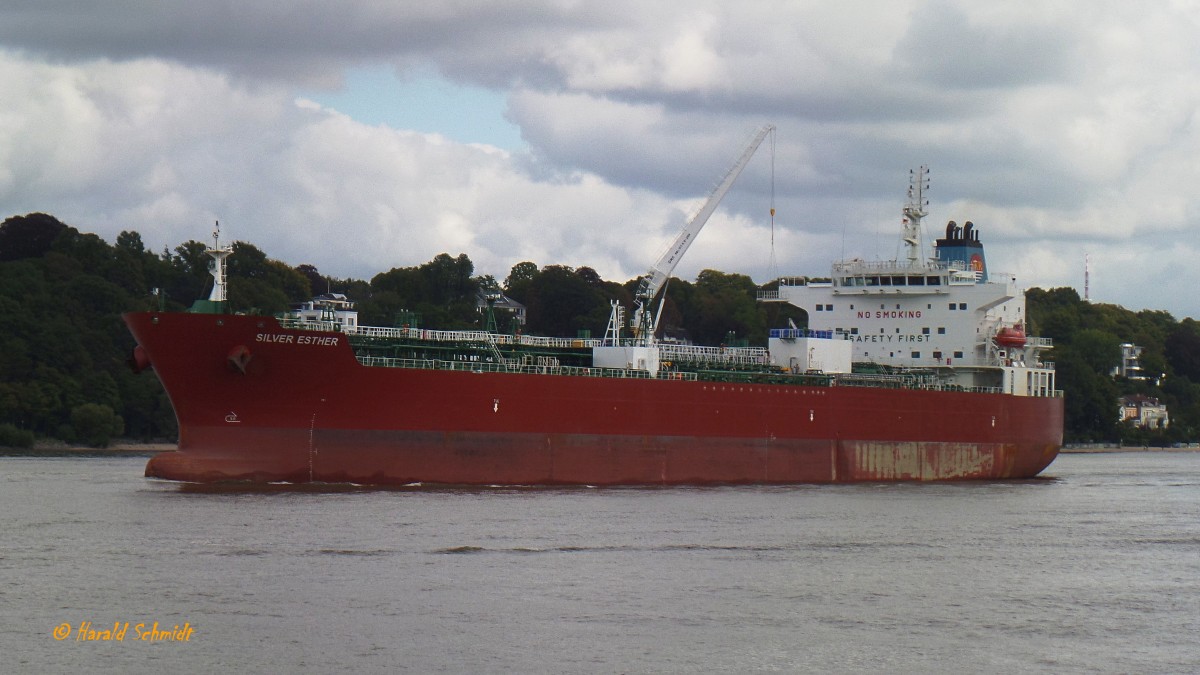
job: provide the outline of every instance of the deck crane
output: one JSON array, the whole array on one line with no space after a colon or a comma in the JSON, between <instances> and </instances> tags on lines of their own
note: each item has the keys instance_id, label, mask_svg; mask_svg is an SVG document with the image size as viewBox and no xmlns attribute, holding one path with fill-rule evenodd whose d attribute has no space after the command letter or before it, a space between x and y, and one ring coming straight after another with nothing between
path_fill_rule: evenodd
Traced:
<instances>
[{"instance_id":1,"label":"deck crane","mask_svg":"<svg viewBox=\"0 0 1200 675\"><path fill-rule=\"evenodd\" d=\"M657 312L651 312L652 303L664 286L682 257L765 138L776 129L773 125L767 124L757 131L742 154L712 191L707 200L645 276L641 278L634 300L636 306L630 323L639 346L652 346L664 304L660 301Z\"/></svg>"}]
</instances>

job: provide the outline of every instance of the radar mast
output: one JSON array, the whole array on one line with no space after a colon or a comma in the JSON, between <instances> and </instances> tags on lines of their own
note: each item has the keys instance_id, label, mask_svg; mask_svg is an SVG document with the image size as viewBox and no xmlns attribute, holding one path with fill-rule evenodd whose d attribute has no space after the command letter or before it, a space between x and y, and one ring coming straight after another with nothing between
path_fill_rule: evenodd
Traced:
<instances>
[{"instance_id":1,"label":"radar mast","mask_svg":"<svg viewBox=\"0 0 1200 675\"><path fill-rule=\"evenodd\" d=\"M927 166L923 165L915 170L910 170L910 185L908 189L908 200L903 209L904 221L904 229L902 239L907 249L907 256L910 266L917 267L921 258L921 221L928 214L925 207L929 205L923 194L929 187L928 170Z\"/></svg>"}]
</instances>

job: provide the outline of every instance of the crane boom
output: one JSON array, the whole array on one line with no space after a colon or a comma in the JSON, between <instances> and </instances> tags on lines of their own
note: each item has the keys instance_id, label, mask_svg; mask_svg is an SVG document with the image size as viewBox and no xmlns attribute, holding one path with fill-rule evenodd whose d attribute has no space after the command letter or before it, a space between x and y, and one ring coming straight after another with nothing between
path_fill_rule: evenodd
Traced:
<instances>
[{"instance_id":1,"label":"crane boom","mask_svg":"<svg viewBox=\"0 0 1200 675\"><path fill-rule=\"evenodd\" d=\"M649 307L685 253L763 141L776 128L769 123L757 131L741 155L713 190L704 204L686 225L667 250L641 280L635 299L637 307L635 311L636 333L639 340L648 345L653 341L653 333L658 324L657 317L651 320Z\"/></svg>"}]
</instances>

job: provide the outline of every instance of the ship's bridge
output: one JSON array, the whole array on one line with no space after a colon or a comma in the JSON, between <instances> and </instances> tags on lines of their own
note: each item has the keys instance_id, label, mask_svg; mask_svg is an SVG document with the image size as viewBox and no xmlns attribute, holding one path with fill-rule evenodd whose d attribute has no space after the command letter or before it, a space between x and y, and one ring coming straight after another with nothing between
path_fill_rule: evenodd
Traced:
<instances>
[{"instance_id":1,"label":"ship's bridge","mask_svg":"<svg viewBox=\"0 0 1200 675\"><path fill-rule=\"evenodd\" d=\"M938 293L948 286L974 285L981 282L980 272L969 270L961 263L943 264L939 263L905 264L900 261L865 261L856 259L834 263L830 283L836 288L835 293L854 292L868 293L882 289L898 293L917 294Z\"/></svg>"},{"instance_id":2,"label":"ship's bridge","mask_svg":"<svg viewBox=\"0 0 1200 675\"><path fill-rule=\"evenodd\" d=\"M786 301L790 289L802 287L830 289L833 295L901 294L906 295L947 294L951 287L972 286L983 283L979 272L966 269L964 265L956 263L947 265L934 263L914 267L891 261L873 262L854 260L835 263L831 277L827 279L812 279L805 277L781 277L778 281L778 290L760 290L757 295L758 301L771 302ZM1008 284L1015 283L1015 276L1002 273L993 273L991 283Z\"/></svg>"}]
</instances>

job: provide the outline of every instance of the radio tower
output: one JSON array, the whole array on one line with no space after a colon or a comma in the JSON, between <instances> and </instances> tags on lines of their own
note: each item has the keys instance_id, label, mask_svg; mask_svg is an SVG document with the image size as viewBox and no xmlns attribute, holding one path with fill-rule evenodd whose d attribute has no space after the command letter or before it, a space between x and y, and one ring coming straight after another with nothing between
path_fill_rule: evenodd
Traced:
<instances>
[{"instance_id":1,"label":"radio tower","mask_svg":"<svg viewBox=\"0 0 1200 675\"><path fill-rule=\"evenodd\" d=\"M1090 282L1090 254L1085 253L1085 268L1084 291L1084 302L1090 302L1090 290L1089 286Z\"/></svg>"}]
</instances>

